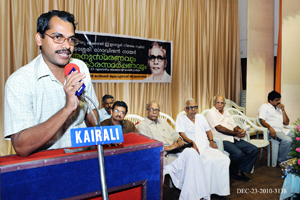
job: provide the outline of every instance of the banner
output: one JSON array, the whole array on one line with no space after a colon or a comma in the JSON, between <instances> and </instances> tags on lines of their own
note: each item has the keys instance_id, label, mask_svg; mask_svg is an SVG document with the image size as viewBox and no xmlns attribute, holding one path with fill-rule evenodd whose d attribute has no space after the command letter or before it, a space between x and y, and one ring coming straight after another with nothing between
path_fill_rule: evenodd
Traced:
<instances>
[{"instance_id":1,"label":"banner","mask_svg":"<svg viewBox=\"0 0 300 200\"><path fill-rule=\"evenodd\" d=\"M172 41L152 40L144 38L107 34L91 32L76 31L75 37L80 40L79 44L75 48L72 57L79 59L85 62L89 69L91 77L93 82L168 82L172 81Z\"/></svg>"}]
</instances>

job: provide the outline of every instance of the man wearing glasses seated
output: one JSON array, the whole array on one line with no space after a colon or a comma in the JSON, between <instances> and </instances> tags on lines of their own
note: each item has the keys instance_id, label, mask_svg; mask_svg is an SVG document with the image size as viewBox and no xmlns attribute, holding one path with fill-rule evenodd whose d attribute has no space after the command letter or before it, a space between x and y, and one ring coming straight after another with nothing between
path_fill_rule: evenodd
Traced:
<instances>
[{"instance_id":1,"label":"man wearing glasses seated","mask_svg":"<svg viewBox=\"0 0 300 200\"><path fill-rule=\"evenodd\" d=\"M137 130L135 126L132 122L128 120L124 120L128 110L128 108L127 104L123 101L117 101L113 104L112 109L112 114L111 118L105 120L101 122L101 126L121 125L122 127L123 134L129 133L132 132L137 132Z\"/></svg>"},{"instance_id":2,"label":"man wearing glasses seated","mask_svg":"<svg viewBox=\"0 0 300 200\"><path fill-rule=\"evenodd\" d=\"M176 131L180 134L184 141L189 143L193 142L196 147L196 149L199 153L204 166L204 168L210 194L216 194L222 196L226 196L230 194L229 177L229 168L230 160L227 156L217 149L218 147L214 142L212 133L210 127L205 118L202 114L197 114L198 108L196 101L192 98L188 98L185 102L185 106L184 110L186 113L186 115L181 115L177 117L176 124Z\"/></svg>"},{"instance_id":3,"label":"man wearing glasses seated","mask_svg":"<svg viewBox=\"0 0 300 200\"><path fill-rule=\"evenodd\" d=\"M159 104L155 101L152 101L147 104L146 108L147 116L144 120L139 123L138 128L139 133L162 142L164 143L164 158L163 156L164 167L169 173L175 186L181 190L180 199L210 199L202 162L197 151L193 148L185 148L182 153L172 154L167 154L167 152L175 149L179 147L184 145L182 139L178 133L168 124L166 120L158 118L160 110Z\"/></svg>"},{"instance_id":4,"label":"man wearing glasses seated","mask_svg":"<svg viewBox=\"0 0 300 200\"><path fill-rule=\"evenodd\" d=\"M37 32L35 36L35 40L40 49L41 53L35 59L12 74L7 81L5 86L4 123L4 133L5 139L11 139L13 147L18 155L23 156L28 156L34 152L47 149L53 149L71 147L70 129L75 128L83 128L87 126L95 126L95 121L91 112L88 111L88 106L74 94L84 83L86 87L83 93L92 99L96 107L99 105L91 80L88 68L84 62L77 59L71 59L74 48L79 42L75 37L75 33L76 23L73 15L64 11L53 10L39 16L37 23ZM79 66L80 72L76 71L66 76L64 72L64 68L69 62ZM93 111L97 117L97 107Z\"/></svg>"},{"instance_id":5,"label":"man wearing glasses seated","mask_svg":"<svg viewBox=\"0 0 300 200\"><path fill-rule=\"evenodd\" d=\"M212 129L213 135L219 137L223 139L224 150L228 152L230 155L231 162L230 167L231 177L235 179L244 181L249 182L250 178L247 177L244 172L250 173L255 162L258 154L258 148L250 143L245 141L242 139L246 133L244 129L242 129L236 125L233 119L225 107L225 97L220 95L214 96L214 106L207 114L206 118L209 124Z\"/></svg>"},{"instance_id":6,"label":"man wearing glasses seated","mask_svg":"<svg viewBox=\"0 0 300 200\"><path fill-rule=\"evenodd\" d=\"M165 69L167 66L167 56L166 49L161 43L155 42L151 44L151 48L149 49L148 58L148 65L150 69L152 74L148 78L144 79L144 81L149 82L171 82L171 76L167 73Z\"/></svg>"}]
</instances>

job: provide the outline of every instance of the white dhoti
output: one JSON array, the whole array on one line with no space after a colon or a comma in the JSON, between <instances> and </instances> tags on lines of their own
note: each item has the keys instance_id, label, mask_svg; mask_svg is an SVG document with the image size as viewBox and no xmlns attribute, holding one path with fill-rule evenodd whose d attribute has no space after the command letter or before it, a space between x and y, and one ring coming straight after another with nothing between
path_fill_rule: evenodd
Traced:
<instances>
[{"instance_id":1,"label":"white dhoti","mask_svg":"<svg viewBox=\"0 0 300 200\"><path fill-rule=\"evenodd\" d=\"M204 166L204 167L207 183L208 188L210 192L210 194L216 194L221 196L225 196L230 195L230 190L229 169L230 161L229 157L217 149L214 149L209 147L204 150L205 151L200 152L200 157Z\"/></svg>"},{"instance_id":2,"label":"white dhoti","mask_svg":"<svg viewBox=\"0 0 300 200\"><path fill-rule=\"evenodd\" d=\"M204 169L201 159L195 149L191 148L187 148L181 153L180 153L177 159L165 167L165 168L169 173L175 186L181 190L179 200L198 200L202 198L205 199L210 199L210 195L207 186Z\"/></svg>"},{"instance_id":3,"label":"white dhoti","mask_svg":"<svg viewBox=\"0 0 300 200\"><path fill-rule=\"evenodd\" d=\"M206 132L204 128L208 125L205 119L200 120L201 118L196 116L195 125L195 142L198 148L200 153L200 157L204 166L208 189L210 194L215 194L223 196L226 196L230 194L230 190L229 169L230 161L229 157L217 149L212 149L214 148L209 147L209 144Z\"/></svg>"}]
</instances>

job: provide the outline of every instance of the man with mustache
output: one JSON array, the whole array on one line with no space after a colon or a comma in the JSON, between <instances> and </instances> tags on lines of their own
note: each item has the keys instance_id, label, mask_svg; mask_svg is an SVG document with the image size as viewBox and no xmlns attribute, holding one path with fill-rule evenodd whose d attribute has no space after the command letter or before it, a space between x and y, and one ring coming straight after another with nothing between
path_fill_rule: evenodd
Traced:
<instances>
[{"instance_id":1,"label":"man with mustache","mask_svg":"<svg viewBox=\"0 0 300 200\"><path fill-rule=\"evenodd\" d=\"M149 49L148 56L148 65L150 69L152 74L148 78L144 79L147 82L170 82L172 81L172 77L167 73L165 69L167 65L167 57L166 48L161 44L163 43L154 42L151 44L151 48Z\"/></svg>"},{"instance_id":2,"label":"man with mustache","mask_svg":"<svg viewBox=\"0 0 300 200\"><path fill-rule=\"evenodd\" d=\"M164 143L164 158L163 156L164 167L169 173L175 186L181 190L180 197L179 199L210 199L210 195L209 192L203 164L197 151L193 148L185 148L182 153L174 154L167 154L167 152L185 144L182 139L178 133L168 124L166 120L158 118L160 110L159 104L155 101L152 101L147 104L146 108L147 116L144 120L139 123L138 128L139 133L162 142Z\"/></svg>"},{"instance_id":3,"label":"man with mustache","mask_svg":"<svg viewBox=\"0 0 300 200\"><path fill-rule=\"evenodd\" d=\"M112 107L114 103L114 97L111 95L107 94L102 97L102 104L103 108L99 110L100 118L100 122L101 122L111 117L112 113Z\"/></svg>"},{"instance_id":4,"label":"man with mustache","mask_svg":"<svg viewBox=\"0 0 300 200\"><path fill-rule=\"evenodd\" d=\"M35 59L12 74L7 81L5 86L4 123L4 135L5 139L11 139L12 144L17 154L21 156L28 156L34 152L46 149L53 149L71 147L70 129L75 128L80 128L88 126L95 126L95 121L92 114L88 109L88 106L74 94L83 84L87 85L83 92L92 99L98 108L99 103L95 94L88 69L84 62L71 58L74 48L79 42L75 37L76 22L73 15L67 12L63 11L52 10L39 16L37 23L37 32L34 39L42 52ZM80 73L76 71L67 76L64 74L64 67L69 63L75 63L80 69ZM95 108L92 112L96 115L97 111Z\"/></svg>"},{"instance_id":5,"label":"man with mustache","mask_svg":"<svg viewBox=\"0 0 300 200\"><path fill-rule=\"evenodd\" d=\"M268 128L270 136L275 139L279 138L281 141L279 147L278 162L283 162L290 158L288 155L290 151L292 142L292 137L294 137L294 133L288 129L284 128L284 125L288 125L289 123L289 119L285 110L285 106L281 103L281 94L275 91L273 91L268 94L268 103L263 104L258 110L259 114L259 118L261 123L264 127Z\"/></svg>"},{"instance_id":6,"label":"man with mustache","mask_svg":"<svg viewBox=\"0 0 300 200\"><path fill-rule=\"evenodd\" d=\"M128 120L124 120L128 110L128 107L126 103L122 101L117 101L113 104L112 109L112 114L111 118L105 120L101 122L101 126L121 125L122 127L123 134L129 133L132 132L137 132L137 130L135 126L132 122Z\"/></svg>"}]
</instances>

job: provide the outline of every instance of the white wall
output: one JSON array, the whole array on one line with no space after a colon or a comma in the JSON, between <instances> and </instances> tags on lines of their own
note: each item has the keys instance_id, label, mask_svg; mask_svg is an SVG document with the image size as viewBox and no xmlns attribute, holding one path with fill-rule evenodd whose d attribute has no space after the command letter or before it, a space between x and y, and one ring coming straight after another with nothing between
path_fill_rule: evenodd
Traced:
<instances>
[{"instance_id":1,"label":"white wall","mask_svg":"<svg viewBox=\"0 0 300 200\"><path fill-rule=\"evenodd\" d=\"M240 39L240 46L241 58L247 58L247 14L248 10L247 5L247 0L239 0L239 19ZM279 18L279 0L274 0L274 56L277 56L277 48L278 38Z\"/></svg>"},{"instance_id":2,"label":"white wall","mask_svg":"<svg viewBox=\"0 0 300 200\"><path fill-rule=\"evenodd\" d=\"M285 109L290 119L290 125L292 125L300 115L300 77L299 57L300 53L300 0L283 0L282 3L282 67L281 88L282 102L285 106Z\"/></svg>"}]
</instances>

